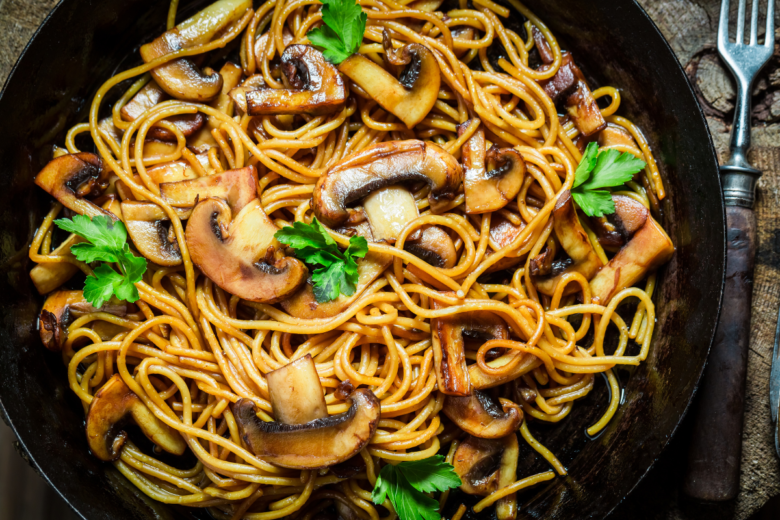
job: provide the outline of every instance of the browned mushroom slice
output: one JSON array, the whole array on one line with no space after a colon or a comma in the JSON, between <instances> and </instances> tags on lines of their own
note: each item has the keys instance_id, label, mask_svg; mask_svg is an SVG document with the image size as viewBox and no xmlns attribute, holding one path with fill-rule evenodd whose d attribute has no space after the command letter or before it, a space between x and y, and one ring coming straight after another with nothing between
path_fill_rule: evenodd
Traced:
<instances>
[{"instance_id":1,"label":"browned mushroom slice","mask_svg":"<svg viewBox=\"0 0 780 520\"><path fill-rule=\"evenodd\" d=\"M194 179L160 184L160 191L163 199L171 205L178 208L192 208L198 200L211 197L224 199L233 211L238 212L257 196L257 172L253 166L231 170L215 175L211 175Z\"/></svg>"},{"instance_id":2,"label":"browned mushroom slice","mask_svg":"<svg viewBox=\"0 0 780 520\"><path fill-rule=\"evenodd\" d=\"M265 82L264 76L261 74L255 74L243 81L240 85L233 88L228 94L235 104L237 111L240 115L246 114L248 109L246 95L250 92L257 90L269 88Z\"/></svg>"},{"instance_id":3,"label":"browned mushroom slice","mask_svg":"<svg viewBox=\"0 0 780 520\"><path fill-rule=\"evenodd\" d=\"M344 311L362 295L366 288L382 274L392 262L392 256L370 252L363 259L357 262L359 279L354 293L350 296L341 294L334 300L323 303L318 303L313 292L312 285L307 283L300 291L281 303L284 310L292 316L303 319L315 319L332 317Z\"/></svg>"},{"instance_id":4,"label":"browned mushroom slice","mask_svg":"<svg viewBox=\"0 0 780 520\"><path fill-rule=\"evenodd\" d=\"M554 60L554 56L549 44L541 31L534 25L531 30L533 39L541 60L543 64L550 65Z\"/></svg>"},{"instance_id":5,"label":"browned mushroom slice","mask_svg":"<svg viewBox=\"0 0 780 520\"><path fill-rule=\"evenodd\" d=\"M170 98L154 81L150 81L120 110L124 120L133 121L155 105ZM164 119L177 127L185 137L189 137L202 128L206 120L203 114L199 112L193 114L184 114L174 116ZM155 126L151 128L147 134L150 138L168 141L175 141L176 137L173 133L162 127Z\"/></svg>"},{"instance_id":6,"label":"browned mushroom slice","mask_svg":"<svg viewBox=\"0 0 780 520\"><path fill-rule=\"evenodd\" d=\"M540 84L548 95L555 101L567 95L566 108L568 113L581 133L586 137L594 134L605 128L606 124L584 76L569 52L563 50L561 66L552 78L540 81ZM549 64L540 66L540 71L548 70Z\"/></svg>"},{"instance_id":7,"label":"browned mushroom slice","mask_svg":"<svg viewBox=\"0 0 780 520\"><path fill-rule=\"evenodd\" d=\"M514 367L500 376L486 373L475 363L469 366L469 377L473 389L486 389L495 387L512 381L529 372L543 363L536 356L524 356ZM523 356L523 354L517 351L509 351L497 358L486 363L490 367L496 369L505 366L514 360L518 356Z\"/></svg>"},{"instance_id":8,"label":"browned mushroom slice","mask_svg":"<svg viewBox=\"0 0 780 520\"><path fill-rule=\"evenodd\" d=\"M240 18L251 6L251 0L219 0L177 26L167 31L150 43L143 45L140 50L141 58L147 63L162 56L187 48L209 42L215 35ZM212 100L220 93L223 81L220 75L212 71L212 74L204 74L190 58L178 58L155 68L151 73L156 82L163 90L174 98L186 101L202 102Z\"/></svg>"},{"instance_id":9,"label":"browned mushroom slice","mask_svg":"<svg viewBox=\"0 0 780 520\"><path fill-rule=\"evenodd\" d=\"M126 201L122 203L122 210L127 230L135 246L142 255L153 263L163 266L174 266L182 264L182 258L178 243L169 219L165 212L155 203Z\"/></svg>"},{"instance_id":10,"label":"browned mushroom slice","mask_svg":"<svg viewBox=\"0 0 780 520\"><path fill-rule=\"evenodd\" d=\"M492 240L501 247L505 247L513 242L519 235L525 227L524 222L520 221L518 226L512 223L499 213L494 213L491 217L490 235ZM505 257L500 260L489 268L486 272L494 272L499 271L513 267L520 263L523 259L522 255L521 257ZM489 246L486 252L486 258L495 253Z\"/></svg>"},{"instance_id":11,"label":"browned mushroom slice","mask_svg":"<svg viewBox=\"0 0 780 520\"><path fill-rule=\"evenodd\" d=\"M628 196L618 195L613 195L612 199L615 206L615 213L599 218L591 218L591 227L596 234L601 244L606 247L622 247L633 235L639 229L644 225L649 215L649 211L644 205Z\"/></svg>"},{"instance_id":12,"label":"browned mushroom slice","mask_svg":"<svg viewBox=\"0 0 780 520\"><path fill-rule=\"evenodd\" d=\"M151 412L135 393L130 390L118 374L114 374L95 394L87 415L86 430L88 445L95 456L104 461L112 461L118 459L128 434L121 430L122 426L131 420L135 422L150 440L165 451L182 456L187 446L177 431L164 423Z\"/></svg>"},{"instance_id":13,"label":"browned mushroom slice","mask_svg":"<svg viewBox=\"0 0 780 520\"><path fill-rule=\"evenodd\" d=\"M265 422L259 419L254 410L254 405L250 400L240 399L232 408L242 438L257 457L278 466L294 469L318 469L334 465L349 459L367 445L376 430L380 414L380 403L370 390L362 388L356 390L349 396L350 408L346 412L302 424L286 424L279 422Z\"/></svg>"},{"instance_id":14,"label":"browned mushroom slice","mask_svg":"<svg viewBox=\"0 0 780 520\"><path fill-rule=\"evenodd\" d=\"M453 461L454 470L460 478L462 483L460 489L468 494L482 496L486 496L500 488L511 484L514 480L509 478L511 474L516 472L518 451L518 445L516 435L512 434L500 439L481 439L470 435L457 449Z\"/></svg>"},{"instance_id":15,"label":"browned mushroom slice","mask_svg":"<svg viewBox=\"0 0 780 520\"><path fill-rule=\"evenodd\" d=\"M102 311L119 316L124 316L128 310L125 302L111 300L98 309L94 307L84 299L82 291L77 290L71 291L57 291L48 296L41 311L39 318L39 329L42 342L47 349L59 352L67 340L68 334L68 326L74 318L92 312Z\"/></svg>"},{"instance_id":16,"label":"browned mushroom slice","mask_svg":"<svg viewBox=\"0 0 780 520\"><path fill-rule=\"evenodd\" d=\"M599 133L598 140L599 147L622 146L638 149L637 144L632 135L624 128L613 123L607 123L606 127Z\"/></svg>"},{"instance_id":17,"label":"browned mushroom slice","mask_svg":"<svg viewBox=\"0 0 780 520\"><path fill-rule=\"evenodd\" d=\"M554 241L550 241L541 253L531 259L529 263L529 271L532 276L546 276L551 274L556 250Z\"/></svg>"},{"instance_id":18,"label":"browned mushroom slice","mask_svg":"<svg viewBox=\"0 0 780 520\"><path fill-rule=\"evenodd\" d=\"M354 54L339 64L339 70L352 80L383 108L397 117L411 129L426 117L434 105L438 96L441 72L433 53L422 44L412 43L393 51L388 32L384 32L385 57L394 66L406 65L398 80L381 66L360 54Z\"/></svg>"},{"instance_id":19,"label":"browned mushroom slice","mask_svg":"<svg viewBox=\"0 0 780 520\"><path fill-rule=\"evenodd\" d=\"M462 147L462 156L464 168L464 189L466 201L466 212L472 214L491 212L502 208L517 196L522 184L526 169L524 160L518 151L511 148L499 148L496 144L485 152L485 142L484 131L481 126ZM458 126L458 134L462 135L470 121Z\"/></svg>"},{"instance_id":20,"label":"browned mushroom slice","mask_svg":"<svg viewBox=\"0 0 780 520\"><path fill-rule=\"evenodd\" d=\"M271 372L266 375L272 408L277 421L286 424L303 424L328 417L327 407L325 402L323 390L311 354L307 355Z\"/></svg>"},{"instance_id":21,"label":"browned mushroom slice","mask_svg":"<svg viewBox=\"0 0 780 520\"><path fill-rule=\"evenodd\" d=\"M648 216L643 226L635 232L630 240L590 282L592 298L603 305L607 305L613 296L622 290L633 285L644 277L652 270L667 262L674 253L674 246L671 240L664 230L652 217Z\"/></svg>"},{"instance_id":22,"label":"browned mushroom slice","mask_svg":"<svg viewBox=\"0 0 780 520\"><path fill-rule=\"evenodd\" d=\"M439 391L445 394L459 396L467 396L471 394L469 371L466 366L465 347L465 339L470 338L485 341L492 339L509 339L507 324L496 314L486 311L474 311L446 317L433 319L431 326L435 368ZM433 299L433 309L442 309L448 306ZM451 297L455 293L446 293Z\"/></svg>"},{"instance_id":23,"label":"browned mushroom slice","mask_svg":"<svg viewBox=\"0 0 780 520\"><path fill-rule=\"evenodd\" d=\"M584 229L579 222L570 192L568 190L561 194L553 211L553 224L556 235L562 247L571 259L572 263L568 265L553 266L553 276L536 280L536 288L544 294L552 295L561 276L565 273L574 271L580 273L590 281L604 265L595 252ZM575 292L578 288L575 283L566 288L566 293Z\"/></svg>"},{"instance_id":24,"label":"browned mushroom slice","mask_svg":"<svg viewBox=\"0 0 780 520\"><path fill-rule=\"evenodd\" d=\"M266 89L254 90L246 93L247 108L250 115L282 114L299 114L322 115L336 112L344 106L347 98L347 91L342 78L337 69L324 58L323 54L312 46L296 44L286 48L281 57L281 68L293 89Z\"/></svg>"},{"instance_id":25,"label":"browned mushroom slice","mask_svg":"<svg viewBox=\"0 0 780 520\"><path fill-rule=\"evenodd\" d=\"M55 198L67 208L79 214L86 215L92 217L100 215L109 216L115 220L115 216L109 212L105 211L85 198L89 196L99 196L108 185L108 175L99 156L91 153L80 153L63 155L49 162L35 178L36 184Z\"/></svg>"},{"instance_id":26,"label":"browned mushroom slice","mask_svg":"<svg viewBox=\"0 0 780 520\"><path fill-rule=\"evenodd\" d=\"M209 198L198 203L189 219L186 230L186 241L192 260L204 274L225 291L251 301L270 303L282 300L292 294L306 281L308 270L302 262L294 258L279 255L279 245L274 238L277 228L263 210L258 199L252 201L234 215L227 203L221 199Z\"/></svg>"},{"instance_id":27,"label":"browned mushroom slice","mask_svg":"<svg viewBox=\"0 0 780 520\"><path fill-rule=\"evenodd\" d=\"M346 204L362 198L371 192L384 187L408 181L425 182L430 186L429 200L433 211L454 196L462 181L463 173L461 167L453 156L437 145L416 140L407 140L378 143L349 156L327 170L317 183L312 197L313 209L318 219L328 226L335 228L347 221L350 214Z\"/></svg>"},{"instance_id":28,"label":"browned mushroom slice","mask_svg":"<svg viewBox=\"0 0 780 520\"><path fill-rule=\"evenodd\" d=\"M169 183L198 178L198 175L187 161L180 160L154 166L147 169L147 174L158 186L163 183Z\"/></svg>"},{"instance_id":29,"label":"browned mushroom slice","mask_svg":"<svg viewBox=\"0 0 780 520\"><path fill-rule=\"evenodd\" d=\"M443 3L443 0L415 0L406 6L408 7L406 8L418 10L426 12L433 12L439 9Z\"/></svg>"},{"instance_id":30,"label":"browned mushroom slice","mask_svg":"<svg viewBox=\"0 0 780 520\"><path fill-rule=\"evenodd\" d=\"M473 390L471 396L456 396L448 395L445 399L442 412L463 430L473 436L488 439L498 439L511 434L521 425L523 418L523 411L518 405L506 399L501 399L501 407L494 403L486 393L478 390Z\"/></svg>"},{"instance_id":31,"label":"browned mushroom slice","mask_svg":"<svg viewBox=\"0 0 780 520\"><path fill-rule=\"evenodd\" d=\"M438 226L424 226L418 237L407 240L404 246L405 250L424 260L429 264L436 267L447 269L454 267L457 262L457 252L453 242L448 233Z\"/></svg>"}]
</instances>

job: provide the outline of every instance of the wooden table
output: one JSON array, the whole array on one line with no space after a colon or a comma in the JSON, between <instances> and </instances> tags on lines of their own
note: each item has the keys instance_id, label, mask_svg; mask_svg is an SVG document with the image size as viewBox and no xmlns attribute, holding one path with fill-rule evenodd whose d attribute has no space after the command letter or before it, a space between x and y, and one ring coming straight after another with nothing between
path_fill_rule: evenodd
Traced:
<instances>
[{"instance_id":1,"label":"wooden table","mask_svg":"<svg viewBox=\"0 0 780 520\"><path fill-rule=\"evenodd\" d=\"M760 76L754 94L753 162L765 173L760 182L757 208L759 237L759 247L756 265L746 408L740 494L734 502L707 508L689 501L680 491L691 420L684 421L679 433L649 475L612 516L610 520L690 520L747 519L772 497L780 494L780 462L774 452L768 401L768 381L778 305L780 301L780 204L780 53L776 46L775 56ZM735 95L732 80L720 62L714 47L721 0L638 0L662 30L698 90L720 160L727 159L730 124ZM48 519L69 520L76 517L13 450L11 431L0 422L0 520L23 518L30 520ZM0 49L0 80L4 81L24 46L57 0L0 0L0 33L4 42ZM780 27L780 11L775 25ZM780 518L779 514L765 518Z\"/></svg>"}]
</instances>

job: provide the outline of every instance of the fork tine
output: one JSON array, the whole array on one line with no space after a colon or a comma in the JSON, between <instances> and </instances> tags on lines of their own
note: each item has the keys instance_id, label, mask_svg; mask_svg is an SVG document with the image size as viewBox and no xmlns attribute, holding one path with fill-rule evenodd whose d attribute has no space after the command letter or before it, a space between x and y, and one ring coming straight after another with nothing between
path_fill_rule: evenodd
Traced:
<instances>
[{"instance_id":1,"label":"fork tine","mask_svg":"<svg viewBox=\"0 0 780 520\"><path fill-rule=\"evenodd\" d=\"M729 12L729 0L722 0L721 5L721 9L719 23L718 36L718 40L717 44L719 48L724 48L728 42Z\"/></svg>"},{"instance_id":2,"label":"fork tine","mask_svg":"<svg viewBox=\"0 0 780 520\"><path fill-rule=\"evenodd\" d=\"M767 13L767 18L765 40L764 46L770 48L774 48L775 38L774 16L775 2L777 0L768 0Z\"/></svg>"},{"instance_id":3,"label":"fork tine","mask_svg":"<svg viewBox=\"0 0 780 520\"><path fill-rule=\"evenodd\" d=\"M746 0L739 0L738 13L738 17L736 31L736 44L740 45L744 44L744 28L745 18L746 4Z\"/></svg>"},{"instance_id":4,"label":"fork tine","mask_svg":"<svg viewBox=\"0 0 780 520\"><path fill-rule=\"evenodd\" d=\"M758 24L759 2L761 0L753 0L752 3L751 24L750 27L750 45L757 45L757 28ZM773 0L769 0L770 4Z\"/></svg>"}]
</instances>

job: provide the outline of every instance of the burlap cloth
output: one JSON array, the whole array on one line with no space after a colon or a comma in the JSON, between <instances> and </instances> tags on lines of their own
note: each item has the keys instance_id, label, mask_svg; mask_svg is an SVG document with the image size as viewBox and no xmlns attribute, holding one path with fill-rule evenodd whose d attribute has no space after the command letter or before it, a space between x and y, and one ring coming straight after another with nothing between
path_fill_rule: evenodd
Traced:
<instances>
[{"instance_id":1,"label":"burlap cloth","mask_svg":"<svg viewBox=\"0 0 780 520\"><path fill-rule=\"evenodd\" d=\"M762 73L754 92L753 163L765 173L760 182L757 208L759 245L756 264L748 375L740 493L735 502L712 507L689 503L679 491L679 483L683 472L690 421L686 421L672 444L634 494L620 506L612 517L622 519L746 519L772 497L780 493L780 464L774 452L768 401L768 380L780 291L778 272L780 268L780 74L780 53L776 50L775 57ZM721 162L726 157L734 97L734 85L720 62L714 47L721 0L639 0L667 38L698 90ZM53 0L0 0L0 81L4 82L13 65L31 36L57 1ZM780 26L780 12L775 26Z\"/></svg>"}]
</instances>

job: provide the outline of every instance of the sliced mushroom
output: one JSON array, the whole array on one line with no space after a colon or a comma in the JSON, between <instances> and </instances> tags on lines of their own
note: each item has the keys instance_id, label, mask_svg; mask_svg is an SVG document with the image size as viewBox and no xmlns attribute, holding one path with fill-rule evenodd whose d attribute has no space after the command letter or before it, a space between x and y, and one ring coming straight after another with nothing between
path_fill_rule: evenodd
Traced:
<instances>
[{"instance_id":1,"label":"sliced mushroom","mask_svg":"<svg viewBox=\"0 0 780 520\"><path fill-rule=\"evenodd\" d=\"M378 143L351 155L327 170L317 183L312 198L313 210L318 219L326 225L335 228L347 221L350 215L347 204L362 198L371 192L384 187L408 181L425 181L430 187L429 201L434 212L448 200L454 197L462 181L463 173L461 167L452 155L437 145L416 140L407 140Z\"/></svg>"},{"instance_id":2,"label":"sliced mushroom","mask_svg":"<svg viewBox=\"0 0 780 520\"><path fill-rule=\"evenodd\" d=\"M561 245L573 262L565 267L561 264L560 268L553 267L553 276L536 280L536 288L544 294L552 295L562 274L573 271L580 273L588 280L592 279L604 265L595 252L586 233L579 222L570 192L568 190L561 194L553 211L553 224L556 235ZM577 291L577 286L573 284L566 289L566 294Z\"/></svg>"},{"instance_id":3,"label":"sliced mushroom","mask_svg":"<svg viewBox=\"0 0 780 520\"><path fill-rule=\"evenodd\" d=\"M622 290L633 285L644 277L652 270L667 262L674 253L674 246L671 240L664 230L652 217L648 216L643 226L637 230L629 241L590 282L591 293L593 299L603 305L607 305L613 296Z\"/></svg>"},{"instance_id":4,"label":"sliced mushroom","mask_svg":"<svg viewBox=\"0 0 780 520\"><path fill-rule=\"evenodd\" d=\"M160 183L160 191L163 199L172 206L179 208L192 208L198 200L211 197L223 199L227 202L232 210L236 213L257 197L257 172L253 166L231 170L218 174L175 182Z\"/></svg>"},{"instance_id":5,"label":"sliced mushroom","mask_svg":"<svg viewBox=\"0 0 780 520\"><path fill-rule=\"evenodd\" d=\"M541 60L543 64L550 65L554 60L554 56L549 44L541 31L534 25L533 25L531 30L533 39Z\"/></svg>"},{"instance_id":6,"label":"sliced mushroom","mask_svg":"<svg viewBox=\"0 0 780 520\"><path fill-rule=\"evenodd\" d=\"M524 160L518 151L511 148L500 148L495 144L486 152L484 131L481 125L462 148L462 157L464 169L464 187L466 212L470 214L477 214L495 211L504 207L517 196L522 184L526 169ZM458 126L459 135L463 134L470 120Z\"/></svg>"},{"instance_id":7,"label":"sliced mushroom","mask_svg":"<svg viewBox=\"0 0 780 520\"><path fill-rule=\"evenodd\" d=\"M541 253L531 259L529 263L529 271L532 276L546 276L552 274L553 263L556 251L555 242L550 240Z\"/></svg>"},{"instance_id":8,"label":"sliced mushroom","mask_svg":"<svg viewBox=\"0 0 780 520\"><path fill-rule=\"evenodd\" d=\"M190 47L207 43L218 33L240 18L252 5L251 0L219 0L183 22L176 27L167 31L150 43L143 45L140 50L141 58L147 63L162 56ZM219 95L223 81L220 75L215 72L204 74L190 58L178 58L155 68L151 72L154 79L163 90L174 98L186 101L201 102L210 101Z\"/></svg>"},{"instance_id":9,"label":"sliced mushroom","mask_svg":"<svg viewBox=\"0 0 780 520\"><path fill-rule=\"evenodd\" d=\"M337 69L327 61L320 51L309 45L294 44L286 48L281 57L281 68L292 87L291 89L264 89L254 90L246 93L246 98L248 113L253 116L275 114L298 114L321 115L334 113L342 109L347 99L347 90L342 78Z\"/></svg>"},{"instance_id":10,"label":"sliced mushroom","mask_svg":"<svg viewBox=\"0 0 780 520\"><path fill-rule=\"evenodd\" d=\"M366 446L376 431L380 415L380 403L374 394L368 389L362 388L354 391L349 397L350 407L346 412L302 424L290 425L279 422L264 422L258 418L254 410L254 402L241 398L232 408L242 438L257 457L278 466L294 469L317 469L332 466L350 458Z\"/></svg>"},{"instance_id":11,"label":"sliced mushroom","mask_svg":"<svg viewBox=\"0 0 780 520\"><path fill-rule=\"evenodd\" d=\"M182 455L187 446L177 431L164 423L151 412L135 393L131 391L118 374L114 374L96 393L89 408L86 423L87 440L92 453L102 461L115 461L119 456L128 435L120 428L130 420L134 421L148 438L163 450L176 455Z\"/></svg>"},{"instance_id":12,"label":"sliced mushroom","mask_svg":"<svg viewBox=\"0 0 780 520\"><path fill-rule=\"evenodd\" d=\"M198 178L198 175L189 163L189 162L182 160L156 165L147 169L147 174L155 184L159 185L163 183L169 183Z\"/></svg>"},{"instance_id":13,"label":"sliced mushroom","mask_svg":"<svg viewBox=\"0 0 780 520\"><path fill-rule=\"evenodd\" d=\"M440 85L440 69L432 52L422 44L412 43L394 51L389 35L385 30L383 37L386 59L393 66L407 66L397 79L381 66L360 54L354 54L339 64L339 70L365 91L370 97L386 110L396 116L411 129L425 118L433 107L437 99Z\"/></svg>"},{"instance_id":14,"label":"sliced mushroom","mask_svg":"<svg viewBox=\"0 0 780 520\"><path fill-rule=\"evenodd\" d=\"M299 260L277 254L279 245L274 238L277 228L262 209L259 199L253 200L236 213L232 212L230 206L222 199L208 198L198 203L189 219L186 230L186 241L192 260L204 274L225 291L251 301L271 303L285 299L300 287L306 280L308 273L306 266Z\"/></svg>"},{"instance_id":15,"label":"sliced mushroom","mask_svg":"<svg viewBox=\"0 0 780 520\"><path fill-rule=\"evenodd\" d=\"M434 12L439 9L443 3L443 0L415 0L409 4L406 8L418 10L426 12Z\"/></svg>"},{"instance_id":16,"label":"sliced mushroom","mask_svg":"<svg viewBox=\"0 0 780 520\"><path fill-rule=\"evenodd\" d=\"M494 213L491 217L490 238L499 246L503 248L510 244L517 238L524 228L525 224L521 219L517 226L499 213ZM486 271L490 273L507 269L515 266L523 261L522 257L504 257ZM493 249L489 247L486 251L486 258L495 253Z\"/></svg>"},{"instance_id":17,"label":"sliced mushroom","mask_svg":"<svg viewBox=\"0 0 780 520\"><path fill-rule=\"evenodd\" d=\"M514 480L509 478L511 474L516 473L518 453L518 445L516 435L512 434L497 440L481 439L470 435L457 449L453 461L454 470L460 478L462 483L460 489L468 494L482 496L486 496L501 488L511 484Z\"/></svg>"},{"instance_id":18,"label":"sliced mushroom","mask_svg":"<svg viewBox=\"0 0 780 520\"><path fill-rule=\"evenodd\" d=\"M457 262L457 251L453 242L448 233L438 226L424 226L418 238L408 239L404 246L405 250L417 256L433 266L446 269L449 269L455 266Z\"/></svg>"},{"instance_id":19,"label":"sliced mushroom","mask_svg":"<svg viewBox=\"0 0 780 520\"><path fill-rule=\"evenodd\" d=\"M154 81L150 81L120 110L124 120L133 121L139 117L145 112L159 103L170 98ZM202 113L198 112L194 114L183 114L170 117L164 120L175 125L185 137L190 137L202 128L206 119ZM147 134L150 138L168 141L175 141L176 137L173 133L163 127L153 126Z\"/></svg>"},{"instance_id":20,"label":"sliced mushroom","mask_svg":"<svg viewBox=\"0 0 780 520\"><path fill-rule=\"evenodd\" d=\"M40 295L47 294L57 289L79 271L78 266L70 262L49 262L39 264L32 268L30 272L30 277ZM50 253L53 255L71 255L70 250L71 246L84 240L74 234L64 241Z\"/></svg>"},{"instance_id":21,"label":"sliced mushroom","mask_svg":"<svg viewBox=\"0 0 780 520\"><path fill-rule=\"evenodd\" d=\"M520 427L523 420L523 411L518 405L507 399L500 399L501 407L492 401L486 393L478 390L473 390L471 396L456 396L448 395L445 399L442 412L464 431L476 437L488 439L498 439L511 434Z\"/></svg>"},{"instance_id":22,"label":"sliced mushroom","mask_svg":"<svg viewBox=\"0 0 780 520\"><path fill-rule=\"evenodd\" d=\"M494 339L509 339L507 324L494 313L486 311L472 311L442 318L433 319L431 325L435 368L439 391L445 394L457 396L467 396L471 394L469 371L466 365L465 348L465 338L471 338L483 341ZM448 306L433 299L433 309L442 309ZM446 293L451 296L455 293Z\"/></svg>"},{"instance_id":23,"label":"sliced mushroom","mask_svg":"<svg viewBox=\"0 0 780 520\"><path fill-rule=\"evenodd\" d=\"M623 146L638 149L637 144L632 135L624 128L613 123L607 123L606 127L598 134L598 147Z\"/></svg>"},{"instance_id":24,"label":"sliced mushroom","mask_svg":"<svg viewBox=\"0 0 780 520\"><path fill-rule=\"evenodd\" d=\"M48 296L41 311L39 318L39 330L42 342L46 348L52 351L59 352L66 341L68 336L68 325L76 318L88 313L101 311L123 317L127 311L126 302L113 300L106 302L101 308L96 308L84 299L82 291L76 289L72 291L57 291Z\"/></svg>"},{"instance_id":25,"label":"sliced mushroom","mask_svg":"<svg viewBox=\"0 0 780 520\"><path fill-rule=\"evenodd\" d=\"M548 95L555 101L567 96L566 105L567 112L572 119L582 135L589 136L604 129L606 124L584 76L569 52L563 50L561 66L552 78L540 81L540 84ZM540 71L546 70L551 65L547 64L540 67Z\"/></svg>"},{"instance_id":26,"label":"sliced mushroom","mask_svg":"<svg viewBox=\"0 0 780 520\"><path fill-rule=\"evenodd\" d=\"M469 40L474 40L476 35L476 31L473 27L467 26L460 26L451 30L451 34L454 39ZM453 50L456 57L461 58L471 50L467 48L457 48Z\"/></svg>"},{"instance_id":27,"label":"sliced mushroom","mask_svg":"<svg viewBox=\"0 0 780 520\"><path fill-rule=\"evenodd\" d=\"M248 110L246 95L248 93L256 90L269 88L265 82L264 76L261 74L254 74L245 80L238 86L234 87L228 94L235 104L237 110L240 115L246 114Z\"/></svg>"},{"instance_id":28,"label":"sliced mushroom","mask_svg":"<svg viewBox=\"0 0 780 520\"><path fill-rule=\"evenodd\" d=\"M115 215L102 209L85 198L90 196L94 197L100 195L108 185L108 172L104 169L102 160L95 154L84 152L80 153L63 155L50 161L35 178L36 184L55 198L67 208L79 214L90 216L109 216L116 221Z\"/></svg>"},{"instance_id":29,"label":"sliced mushroom","mask_svg":"<svg viewBox=\"0 0 780 520\"><path fill-rule=\"evenodd\" d=\"M641 203L629 197L620 195L613 195L612 199L615 206L615 213L599 218L591 218L591 227L596 234L601 244L606 247L622 247L633 235L639 229L644 225L649 215L649 210Z\"/></svg>"},{"instance_id":30,"label":"sliced mushroom","mask_svg":"<svg viewBox=\"0 0 780 520\"><path fill-rule=\"evenodd\" d=\"M486 363L490 368L499 368L505 366L514 360L518 356L523 356L521 360L511 369L500 376L486 373L475 363L469 366L469 377L473 389L486 389L495 387L512 381L529 372L543 363L535 356L525 356L521 353L517 351L509 351L495 359L491 360Z\"/></svg>"},{"instance_id":31,"label":"sliced mushroom","mask_svg":"<svg viewBox=\"0 0 780 520\"><path fill-rule=\"evenodd\" d=\"M272 408L276 419L281 423L294 425L307 423L319 419L327 418L328 414L323 391L312 356L308 354L283 367L270 372L266 375Z\"/></svg>"},{"instance_id":32,"label":"sliced mushroom","mask_svg":"<svg viewBox=\"0 0 780 520\"><path fill-rule=\"evenodd\" d=\"M281 303L283 309L293 317L304 319L316 319L332 317L344 311L356 300L362 295L366 288L380 276L392 262L392 256L370 252L364 258L357 262L359 279L354 293L350 296L341 294L334 300L323 303L317 303L311 284L307 283L300 291Z\"/></svg>"},{"instance_id":33,"label":"sliced mushroom","mask_svg":"<svg viewBox=\"0 0 780 520\"><path fill-rule=\"evenodd\" d=\"M243 75L243 71L241 67L232 62L228 61L222 67L219 72L223 80L222 88L218 97L211 102L210 106L231 117L234 115L234 102L229 93L240 84ZM188 141L189 145L194 149L201 150L216 146L218 146L211 133L212 129L218 129L223 122L215 116L208 116L206 125Z\"/></svg>"},{"instance_id":34,"label":"sliced mushroom","mask_svg":"<svg viewBox=\"0 0 780 520\"><path fill-rule=\"evenodd\" d=\"M126 201L122 203L122 210L127 230L135 246L144 257L156 264L163 266L174 266L182 264L182 256L170 220L165 212L155 203Z\"/></svg>"}]
</instances>

